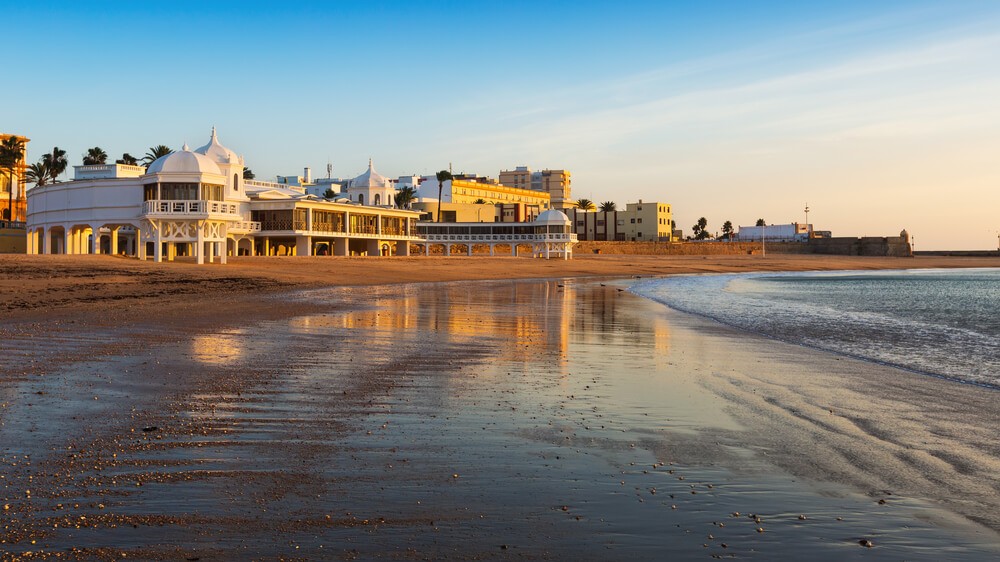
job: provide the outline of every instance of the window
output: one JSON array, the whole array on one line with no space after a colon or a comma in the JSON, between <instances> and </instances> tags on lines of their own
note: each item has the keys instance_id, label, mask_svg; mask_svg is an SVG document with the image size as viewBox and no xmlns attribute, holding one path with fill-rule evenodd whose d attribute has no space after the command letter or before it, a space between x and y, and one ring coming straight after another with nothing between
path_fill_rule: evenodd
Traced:
<instances>
[{"instance_id":1,"label":"window","mask_svg":"<svg viewBox=\"0 0 1000 562\"><path fill-rule=\"evenodd\" d=\"M636 219L635 218L631 218L633 219L630 219L631 224L635 224L636 223Z\"/></svg>"},{"instance_id":2,"label":"window","mask_svg":"<svg viewBox=\"0 0 1000 562\"><path fill-rule=\"evenodd\" d=\"M576 222L577 226L584 226L585 222L584 220L577 220Z\"/></svg>"},{"instance_id":3,"label":"window","mask_svg":"<svg viewBox=\"0 0 1000 562\"><path fill-rule=\"evenodd\" d=\"M644 235L640 232L638 232L637 235L640 238Z\"/></svg>"},{"instance_id":4,"label":"window","mask_svg":"<svg viewBox=\"0 0 1000 562\"><path fill-rule=\"evenodd\" d=\"M637 222L641 224L642 222L642 218L638 218L637 221Z\"/></svg>"}]
</instances>

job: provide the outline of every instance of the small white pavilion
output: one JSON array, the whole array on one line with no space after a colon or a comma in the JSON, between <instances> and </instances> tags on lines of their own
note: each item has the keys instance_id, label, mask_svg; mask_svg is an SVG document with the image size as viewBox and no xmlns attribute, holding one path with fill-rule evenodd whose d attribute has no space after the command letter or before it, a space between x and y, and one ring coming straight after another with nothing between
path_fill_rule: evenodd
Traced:
<instances>
[{"instance_id":1,"label":"small white pavilion","mask_svg":"<svg viewBox=\"0 0 1000 562\"><path fill-rule=\"evenodd\" d=\"M347 192L351 201L362 205L381 206L394 206L394 196L396 191L389 180L375 171L372 159L369 159L368 170L351 180Z\"/></svg>"}]
</instances>

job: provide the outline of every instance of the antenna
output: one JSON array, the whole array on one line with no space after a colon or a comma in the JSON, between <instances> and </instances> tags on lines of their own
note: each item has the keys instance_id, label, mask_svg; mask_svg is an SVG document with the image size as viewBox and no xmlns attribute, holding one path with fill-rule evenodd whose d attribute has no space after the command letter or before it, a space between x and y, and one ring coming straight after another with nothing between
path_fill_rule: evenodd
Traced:
<instances>
[{"instance_id":1,"label":"antenna","mask_svg":"<svg viewBox=\"0 0 1000 562\"><path fill-rule=\"evenodd\" d=\"M327 167L326 165L327 173L327 179L331 179L332 178L332 174L333 168L332 164L328 159Z\"/></svg>"}]
</instances>

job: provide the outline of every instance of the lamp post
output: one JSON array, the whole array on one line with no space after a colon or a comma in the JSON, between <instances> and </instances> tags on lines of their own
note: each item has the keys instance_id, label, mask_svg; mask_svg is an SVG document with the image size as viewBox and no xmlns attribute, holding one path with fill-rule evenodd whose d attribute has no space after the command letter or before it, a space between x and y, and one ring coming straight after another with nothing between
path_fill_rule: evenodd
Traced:
<instances>
[{"instance_id":1,"label":"lamp post","mask_svg":"<svg viewBox=\"0 0 1000 562\"><path fill-rule=\"evenodd\" d=\"M809 220L808 217L810 209L809 208L808 203L806 203L805 209L804 209L806 221L805 221L807 232L807 237L811 237L810 234Z\"/></svg>"},{"instance_id":2,"label":"lamp post","mask_svg":"<svg viewBox=\"0 0 1000 562\"><path fill-rule=\"evenodd\" d=\"M761 238L762 242L762 257L766 257L765 239L766 237L766 224L761 226L762 230L762 234Z\"/></svg>"}]
</instances>

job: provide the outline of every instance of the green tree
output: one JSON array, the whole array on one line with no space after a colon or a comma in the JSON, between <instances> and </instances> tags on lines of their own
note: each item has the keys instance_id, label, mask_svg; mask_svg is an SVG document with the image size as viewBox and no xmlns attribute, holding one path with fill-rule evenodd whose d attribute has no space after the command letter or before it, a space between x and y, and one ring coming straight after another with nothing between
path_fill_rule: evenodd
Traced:
<instances>
[{"instance_id":1,"label":"green tree","mask_svg":"<svg viewBox=\"0 0 1000 562\"><path fill-rule=\"evenodd\" d=\"M731 221L727 220L722 226L722 232L723 236L729 238L731 241L734 233L733 225Z\"/></svg>"},{"instance_id":2,"label":"green tree","mask_svg":"<svg viewBox=\"0 0 1000 562\"><path fill-rule=\"evenodd\" d=\"M594 204L591 200L583 198L577 201L576 207L580 209L587 210L593 210L596 208Z\"/></svg>"},{"instance_id":3,"label":"green tree","mask_svg":"<svg viewBox=\"0 0 1000 562\"><path fill-rule=\"evenodd\" d=\"M50 177L50 172L47 164L45 160L38 161L40 162L29 165L26 171L26 181L34 182L36 187L40 187L46 185Z\"/></svg>"},{"instance_id":4,"label":"green tree","mask_svg":"<svg viewBox=\"0 0 1000 562\"><path fill-rule=\"evenodd\" d=\"M10 136L0 144L0 169L7 170L9 199L6 217L10 220L16 220L13 203L14 199L14 193L18 188L18 181L15 181L15 170L19 167L23 160L24 154L24 141L15 136Z\"/></svg>"},{"instance_id":5,"label":"green tree","mask_svg":"<svg viewBox=\"0 0 1000 562\"><path fill-rule=\"evenodd\" d=\"M325 192L323 194L323 198L327 200L331 200L335 198L338 194L339 193L335 192L332 188L327 188Z\"/></svg>"},{"instance_id":6,"label":"green tree","mask_svg":"<svg viewBox=\"0 0 1000 562\"><path fill-rule=\"evenodd\" d=\"M122 158L117 160L116 159L116 164L131 165L138 165L139 163L137 159L128 153L123 153Z\"/></svg>"},{"instance_id":7,"label":"green tree","mask_svg":"<svg viewBox=\"0 0 1000 562\"><path fill-rule=\"evenodd\" d=\"M87 150L83 157L83 165L102 165L106 164L108 156L106 152L101 148L96 146Z\"/></svg>"},{"instance_id":8,"label":"green tree","mask_svg":"<svg viewBox=\"0 0 1000 562\"><path fill-rule=\"evenodd\" d=\"M614 212L617 210L616 203L612 201L604 201L599 207L600 212Z\"/></svg>"},{"instance_id":9,"label":"green tree","mask_svg":"<svg viewBox=\"0 0 1000 562\"><path fill-rule=\"evenodd\" d=\"M243 179L246 180L253 180L255 179L255 175L252 170L245 166L244 165L243 172Z\"/></svg>"},{"instance_id":10,"label":"green tree","mask_svg":"<svg viewBox=\"0 0 1000 562\"><path fill-rule=\"evenodd\" d=\"M760 219L757 219L755 227L756 226L761 227L766 226L766 223L763 218L758 218Z\"/></svg>"},{"instance_id":11,"label":"green tree","mask_svg":"<svg viewBox=\"0 0 1000 562\"><path fill-rule=\"evenodd\" d=\"M436 178L438 182L439 186L438 209L437 218L437 222L441 223L442 217L442 212L441 208L443 189L443 182L453 180L453 176L448 170L442 170L436 173Z\"/></svg>"},{"instance_id":12,"label":"green tree","mask_svg":"<svg viewBox=\"0 0 1000 562\"><path fill-rule=\"evenodd\" d=\"M416 195L416 191L412 186L406 185L399 189L394 196L394 202L397 208L404 209L409 208Z\"/></svg>"},{"instance_id":13,"label":"green tree","mask_svg":"<svg viewBox=\"0 0 1000 562\"><path fill-rule=\"evenodd\" d=\"M49 171L49 176L53 183L59 182L58 178L66 169L68 165L68 162L66 158L66 151L58 148L59 147L54 147L52 152L43 156L43 160L45 161Z\"/></svg>"},{"instance_id":14,"label":"green tree","mask_svg":"<svg viewBox=\"0 0 1000 562\"><path fill-rule=\"evenodd\" d=\"M144 165L148 166L156 160L171 153L173 151L168 147L162 144L151 147L142 159Z\"/></svg>"},{"instance_id":15,"label":"green tree","mask_svg":"<svg viewBox=\"0 0 1000 562\"><path fill-rule=\"evenodd\" d=\"M477 198L473 203L474 204L483 205L481 204L486 204L486 202L485 200L481 198Z\"/></svg>"}]
</instances>

